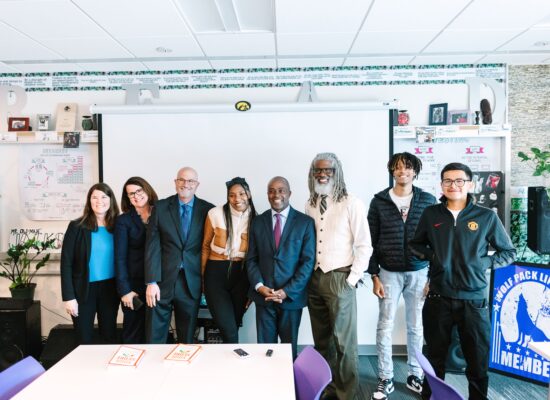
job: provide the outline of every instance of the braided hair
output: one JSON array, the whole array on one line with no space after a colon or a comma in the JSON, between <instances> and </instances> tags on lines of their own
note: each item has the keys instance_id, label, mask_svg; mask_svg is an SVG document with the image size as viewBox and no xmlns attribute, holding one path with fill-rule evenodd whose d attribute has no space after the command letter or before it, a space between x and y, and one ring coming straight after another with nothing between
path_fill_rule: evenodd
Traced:
<instances>
[{"instance_id":1,"label":"braided hair","mask_svg":"<svg viewBox=\"0 0 550 400\"><path fill-rule=\"evenodd\" d=\"M342 165L340 161L334 153L318 153L311 163L308 178L308 185L310 193L310 196L308 201L311 206L315 207L320 194L315 192L315 179L314 175L315 163L318 161L330 161L332 166L335 170L333 175L331 178L334 182L333 191L331 196L335 202L339 202L348 196L348 195L345 183Z\"/></svg>"}]
</instances>

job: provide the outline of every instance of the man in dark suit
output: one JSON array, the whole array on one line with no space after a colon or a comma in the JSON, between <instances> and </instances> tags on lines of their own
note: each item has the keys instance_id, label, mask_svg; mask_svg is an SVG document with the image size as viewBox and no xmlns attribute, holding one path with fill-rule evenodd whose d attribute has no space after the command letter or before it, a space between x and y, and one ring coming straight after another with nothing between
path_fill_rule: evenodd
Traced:
<instances>
[{"instance_id":1,"label":"man in dark suit","mask_svg":"<svg viewBox=\"0 0 550 400\"><path fill-rule=\"evenodd\" d=\"M166 343L172 312L174 310L178 343L192 343L195 330L201 295L201 249L205 219L208 212L214 205L196 197L195 192L199 185L197 172L192 168L186 167L179 170L175 182L176 194L156 203L151 216L147 232L145 262L146 301L149 307L146 314L146 338L148 343Z\"/></svg>"},{"instance_id":2,"label":"man in dark suit","mask_svg":"<svg viewBox=\"0 0 550 400\"><path fill-rule=\"evenodd\" d=\"M313 270L315 257L315 229L313 219L289 206L289 200L291 193L288 181L282 177L275 177L268 183L268 198L271 208L253 220L249 236L249 249L247 259L247 270L251 286L250 295L256 306L257 343L278 343L278 335L283 343L291 343L294 359L297 354L297 340L303 307L307 305L307 287Z\"/></svg>"}]
</instances>

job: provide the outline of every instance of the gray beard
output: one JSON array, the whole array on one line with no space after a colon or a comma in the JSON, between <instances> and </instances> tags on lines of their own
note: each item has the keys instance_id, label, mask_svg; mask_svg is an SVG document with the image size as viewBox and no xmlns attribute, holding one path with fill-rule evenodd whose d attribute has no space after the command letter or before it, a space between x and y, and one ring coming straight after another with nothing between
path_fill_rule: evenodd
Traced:
<instances>
[{"instance_id":1,"label":"gray beard","mask_svg":"<svg viewBox=\"0 0 550 400\"><path fill-rule=\"evenodd\" d=\"M316 180L314 183L314 188L315 192L319 195L327 195L331 196L333 193L334 185L334 181L330 180L328 184L321 185Z\"/></svg>"}]
</instances>

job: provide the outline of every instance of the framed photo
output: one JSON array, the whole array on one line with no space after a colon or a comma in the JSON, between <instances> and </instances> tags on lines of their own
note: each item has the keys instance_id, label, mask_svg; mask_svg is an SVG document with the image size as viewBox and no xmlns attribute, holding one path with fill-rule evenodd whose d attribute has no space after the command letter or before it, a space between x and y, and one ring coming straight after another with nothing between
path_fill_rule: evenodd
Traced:
<instances>
[{"instance_id":1,"label":"framed photo","mask_svg":"<svg viewBox=\"0 0 550 400\"><path fill-rule=\"evenodd\" d=\"M80 132L64 132L63 143L63 147L66 148L78 148L80 143Z\"/></svg>"},{"instance_id":2,"label":"framed photo","mask_svg":"<svg viewBox=\"0 0 550 400\"><path fill-rule=\"evenodd\" d=\"M37 121L36 126L37 126L36 130L39 131L46 131L50 130L50 126L51 116L50 114L38 114L37 117Z\"/></svg>"},{"instance_id":3,"label":"framed photo","mask_svg":"<svg viewBox=\"0 0 550 400\"><path fill-rule=\"evenodd\" d=\"M529 347L531 342L550 343L550 318L548 311L550 300L550 266L527 263L515 262L508 266L491 270L490 297L491 317L491 333L489 369L504 375L510 376L547 386L548 382L548 375L545 376L545 358Z\"/></svg>"},{"instance_id":4,"label":"framed photo","mask_svg":"<svg viewBox=\"0 0 550 400\"><path fill-rule=\"evenodd\" d=\"M448 103L441 103L439 104L433 104L429 106L429 125L447 125L447 111Z\"/></svg>"},{"instance_id":5,"label":"framed photo","mask_svg":"<svg viewBox=\"0 0 550 400\"><path fill-rule=\"evenodd\" d=\"M8 131L28 131L29 127L29 118L27 117L10 117L8 120Z\"/></svg>"},{"instance_id":6,"label":"framed photo","mask_svg":"<svg viewBox=\"0 0 550 400\"><path fill-rule=\"evenodd\" d=\"M469 124L470 122L470 112L467 110L452 110L450 111L449 112L449 121L451 125L460 125Z\"/></svg>"}]
</instances>

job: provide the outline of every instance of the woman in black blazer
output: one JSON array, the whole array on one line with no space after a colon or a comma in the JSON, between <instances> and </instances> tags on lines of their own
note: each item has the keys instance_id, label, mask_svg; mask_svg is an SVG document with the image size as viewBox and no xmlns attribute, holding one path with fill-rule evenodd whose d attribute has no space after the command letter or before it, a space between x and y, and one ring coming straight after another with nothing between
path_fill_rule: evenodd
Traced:
<instances>
[{"instance_id":1,"label":"woman in black blazer","mask_svg":"<svg viewBox=\"0 0 550 400\"><path fill-rule=\"evenodd\" d=\"M78 344L85 344L92 343L94 321L97 313L99 331L102 341L106 343L116 343L116 323L118 308L118 298L116 293L115 280L113 232L116 218L119 210L114 193L106 183L97 183L89 189L83 214L79 219L70 222L64 237L61 256L61 275L62 297L66 311L72 318Z\"/></svg>"},{"instance_id":2,"label":"woman in black blazer","mask_svg":"<svg viewBox=\"0 0 550 400\"><path fill-rule=\"evenodd\" d=\"M154 204L158 199L157 195L154 190L146 180L140 177L131 177L124 183L121 200L121 207L123 214L117 218L114 232L116 281L118 293L120 297L124 316L123 323L122 342L128 344L145 343L145 306L144 308L146 286L144 280L144 259L146 232L146 227Z\"/></svg>"}]
</instances>

